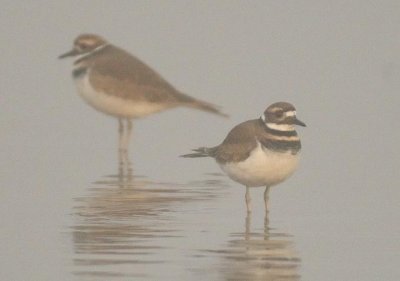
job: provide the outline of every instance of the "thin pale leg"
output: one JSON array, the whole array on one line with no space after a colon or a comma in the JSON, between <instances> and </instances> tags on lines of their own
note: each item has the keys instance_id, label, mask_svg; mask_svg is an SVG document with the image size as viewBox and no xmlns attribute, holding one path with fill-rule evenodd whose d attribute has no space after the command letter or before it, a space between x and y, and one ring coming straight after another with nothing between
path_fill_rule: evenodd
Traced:
<instances>
[{"instance_id":1,"label":"thin pale leg","mask_svg":"<svg viewBox=\"0 0 400 281\"><path fill-rule=\"evenodd\" d=\"M251 228L251 213L249 212L248 211L245 219L245 239L246 241L250 240Z\"/></svg>"},{"instance_id":2,"label":"thin pale leg","mask_svg":"<svg viewBox=\"0 0 400 281\"><path fill-rule=\"evenodd\" d=\"M118 119L119 125L118 130L119 134L118 151L119 159L119 163L120 171L123 166L124 159L123 154L123 146L124 130L124 126L122 118L120 118Z\"/></svg>"},{"instance_id":3,"label":"thin pale leg","mask_svg":"<svg viewBox=\"0 0 400 281\"><path fill-rule=\"evenodd\" d=\"M132 133L133 123L131 119L127 119L127 127L125 139L125 148L126 166L129 175L130 174L132 173L132 166L131 162L129 158L129 145Z\"/></svg>"},{"instance_id":4,"label":"thin pale leg","mask_svg":"<svg viewBox=\"0 0 400 281\"><path fill-rule=\"evenodd\" d=\"M132 120L128 119L126 119L126 127L122 118L118 118L119 124L119 146L118 150L119 158L119 171L120 175L124 174L125 168L129 173L131 169L131 164L129 160L128 150L130 137L131 136L132 128Z\"/></svg>"},{"instance_id":5,"label":"thin pale leg","mask_svg":"<svg viewBox=\"0 0 400 281\"><path fill-rule=\"evenodd\" d=\"M130 119L126 119L126 128L124 133L125 133L123 137L122 143L122 147L124 151L128 152L129 144L132 131L132 120Z\"/></svg>"},{"instance_id":6,"label":"thin pale leg","mask_svg":"<svg viewBox=\"0 0 400 281\"><path fill-rule=\"evenodd\" d=\"M247 213L251 213L252 211L251 198L250 194L250 190L249 190L250 188L246 186L246 192L245 196L247 211Z\"/></svg>"},{"instance_id":7,"label":"thin pale leg","mask_svg":"<svg viewBox=\"0 0 400 281\"><path fill-rule=\"evenodd\" d=\"M270 187L268 186L266 186L264 193L265 212L265 216L264 221L265 231L268 231L269 219L269 212L268 208L269 194Z\"/></svg>"},{"instance_id":8,"label":"thin pale leg","mask_svg":"<svg viewBox=\"0 0 400 281\"><path fill-rule=\"evenodd\" d=\"M268 186L266 186L264 193L264 198L265 208L265 212L268 213L268 209L269 193L270 187Z\"/></svg>"}]
</instances>

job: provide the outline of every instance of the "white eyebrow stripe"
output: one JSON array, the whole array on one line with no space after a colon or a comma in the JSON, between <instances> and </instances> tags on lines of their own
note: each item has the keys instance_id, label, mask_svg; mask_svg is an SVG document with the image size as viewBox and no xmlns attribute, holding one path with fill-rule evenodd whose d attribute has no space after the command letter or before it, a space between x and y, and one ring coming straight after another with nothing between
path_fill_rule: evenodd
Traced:
<instances>
[{"instance_id":1,"label":"white eyebrow stripe","mask_svg":"<svg viewBox=\"0 0 400 281\"><path fill-rule=\"evenodd\" d=\"M106 43L104 44L99 46L87 53L80 54L76 56L75 57L75 63L78 62L80 62L82 59L92 55L93 54L101 50L109 45L110 44Z\"/></svg>"},{"instance_id":2,"label":"white eyebrow stripe","mask_svg":"<svg viewBox=\"0 0 400 281\"><path fill-rule=\"evenodd\" d=\"M296 111L289 111L285 113L285 116L289 117L290 116L296 116Z\"/></svg>"}]
</instances>

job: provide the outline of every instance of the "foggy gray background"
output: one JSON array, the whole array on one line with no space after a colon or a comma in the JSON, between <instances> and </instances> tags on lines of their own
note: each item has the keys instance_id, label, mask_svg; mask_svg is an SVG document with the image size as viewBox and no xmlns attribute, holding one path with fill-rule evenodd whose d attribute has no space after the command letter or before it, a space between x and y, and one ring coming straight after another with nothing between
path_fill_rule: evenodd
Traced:
<instances>
[{"instance_id":1,"label":"foggy gray background","mask_svg":"<svg viewBox=\"0 0 400 281\"><path fill-rule=\"evenodd\" d=\"M296 106L299 119L309 127L298 129L303 146L301 163L298 172L289 180L271 191L271 221L293 235L302 260L300 271L303 280L399 280L400 222L399 124L400 60L400 1L313 1L1 1L0 20L1 37L0 74L0 198L1 220L0 243L0 280L72 280L64 263L72 253L66 226L70 224L71 201L85 190L86 186L104 176L117 172L117 121L90 108L77 94L71 76L72 60L58 60L57 56L71 49L73 39L82 32L97 33L143 60L178 89L192 96L220 105L232 117L226 120L201 112L182 108L158 114L135 122L131 151L135 174L144 175L156 181L183 182L202 178L205 173L220 172L219 167L210 159L190 160L177 157L194 147L218 145L232 127L242 121L259 117L268 105L277 101L289 101ZM237 201L225 200L219 209L239 209L238 214L244 214L243 187L226 179ZM253 200L259 204L253 214L255 220L262 215L261 190L253 190ZM236 224L243 225L242 215Z\"/></svg>"}]
</instances>

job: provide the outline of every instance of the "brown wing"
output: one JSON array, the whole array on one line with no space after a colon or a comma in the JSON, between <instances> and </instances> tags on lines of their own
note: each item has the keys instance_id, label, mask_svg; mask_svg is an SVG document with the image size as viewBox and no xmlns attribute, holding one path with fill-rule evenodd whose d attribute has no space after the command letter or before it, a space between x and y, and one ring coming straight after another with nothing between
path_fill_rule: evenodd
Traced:
<instances>
[{"instance_id":1,"label":"brown wing","mask_svg":"<svg viewBox=\"0 0 400 281\"><path fill-rule=\"evenodd\" d=\"M257 124L258 120L250 120L240 124L236 126L230 131L225 139L222 144L215 148L214 156L218 163L235 162L241 161L245 159L249 156L251 152L257 145L256 137L257 129Z\"/></svg>"},{"instance_id":2,"label":"brown wing","mask_svg":"<svg viewBox=\"0 0 400 281\"><path fill-rule=\"evenodd\" d=\"M140 60L121 49L113 46L108 46L102 50L101 56L94 55L91 61L96 67L93 72L91 79L96 88L123 98L135 100L145 100L150 102L179 103L191 103L194 99L181 93L177 90L156 72ZM93 61L96 57L96 62Z\"/></svg>"}]
</instances>

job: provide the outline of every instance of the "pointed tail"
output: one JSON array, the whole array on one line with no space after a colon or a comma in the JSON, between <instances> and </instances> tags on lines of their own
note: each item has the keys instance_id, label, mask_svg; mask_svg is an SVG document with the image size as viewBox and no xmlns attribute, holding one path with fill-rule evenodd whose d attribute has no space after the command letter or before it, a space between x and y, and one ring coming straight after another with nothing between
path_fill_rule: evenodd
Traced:
<instances>
[{"instance_id":1,"label":"pointed tail","mask_svg":"<svg viewBox=\"0 0 400 281\"><path fill-rule=\"evenodd\" d=\"M220 111L219 107L218 107L210 103L203 101L199 100L195 100L187 104L187 106L193 108L204 111L208 112L213 113L226 118L230 116Z\"/></svg>"},{"instance_id":2,"label":"pointed tail","mask_svg":"<svg viewBox=\"0 0 400 281\"><path fill-rule=\"evenodd\" d=\"M190 158L207 157L213 157L213 148L201 147L200 148L194 149L192 150L196 153L193 153L182 155L179 157Z\"/></svg>"},{"instance_id":3,"label":"pointed tail","mask_svg":"<svg viewBox=\"0 0 400 281\"><path fill-rule=\"evenodd\" d=\"M183 93L178 92L177 94L176 92L176 98L178 98L178 101L179 105L185 106L196 109L211 113L216 114L223 117L228 117L230 116L222 112L221 111L219 107L210 103L200 100L194 98L190 96Z\"/></svg>"}]
</instances>

